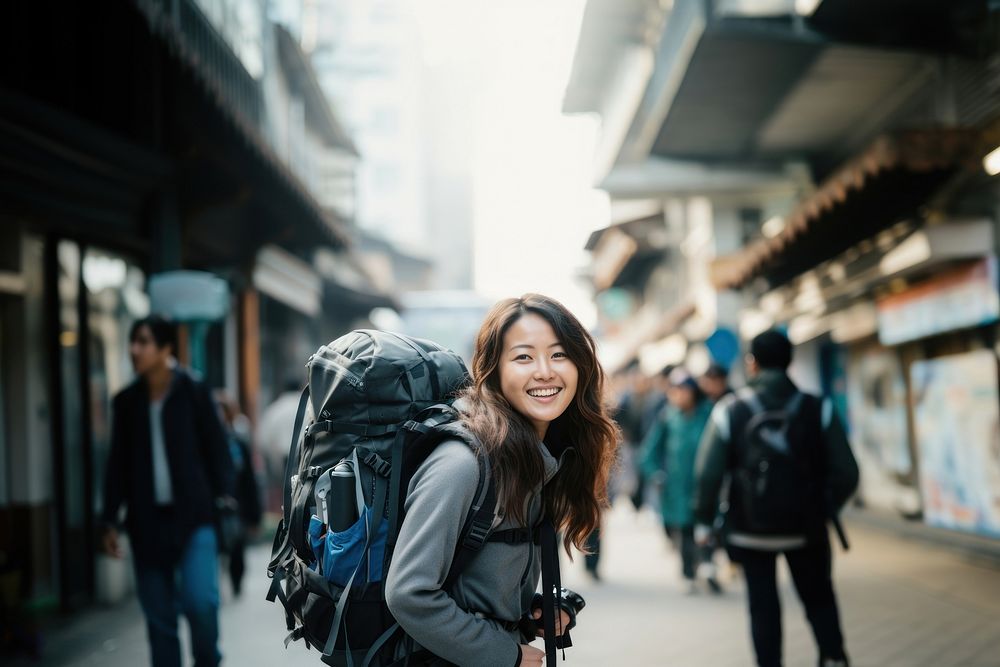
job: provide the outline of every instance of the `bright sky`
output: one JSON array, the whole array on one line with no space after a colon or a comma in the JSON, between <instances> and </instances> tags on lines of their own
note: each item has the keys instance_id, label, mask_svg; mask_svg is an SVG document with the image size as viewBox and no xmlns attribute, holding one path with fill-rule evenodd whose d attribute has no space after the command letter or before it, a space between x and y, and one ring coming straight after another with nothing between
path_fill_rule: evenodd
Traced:
<instances>
[{"instance_id":1,"label":"bright sky","mask_svg":"<svg viewBox=\"0 0 1000 667\"><path fill-rule=\"evenodd\" d=\"M468 94L477 100L474 145L474 179L475 289L494 299L535 291L559 299L589 327L596 320L589 287L577 277L589 258L583 247L591 231L608 224L607 196L591 188L593 158L598 124L595 118L562 116L561 105L569 75L584 4L584 0L439 0L421 2L419 14L429 59L463 58L479 71Z\"/></svg>"}]
</instances>

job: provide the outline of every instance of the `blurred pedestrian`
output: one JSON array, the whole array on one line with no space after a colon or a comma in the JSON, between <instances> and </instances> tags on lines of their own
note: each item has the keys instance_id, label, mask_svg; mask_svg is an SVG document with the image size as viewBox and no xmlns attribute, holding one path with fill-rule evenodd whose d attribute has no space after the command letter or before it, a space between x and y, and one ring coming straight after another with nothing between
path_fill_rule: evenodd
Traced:
<instances>
[{"instance_id":1,"label":"blurred pedestrian","mask_svg":"<svg viewBox=\"0 0 1000 667\"><path fill-rule=\"evenodd\" d=\"M729 370L725 367L716 363L709 364L709 366L698 380L699 387L702 391L713 403L717 403L724 397L733 393L733 391L729 384Z\"/></svg>"},{"instance_id":2,"label":"blurred pedestrian","mask_svg":"<svg viewBox=\"0 0 1000 667\"><path fill-rule=\"evenodd\" d=\"M663 524L668 537L681 554L682 574L690 593L697 592L696 573L699 558L693 532L693 516L690 503L694 482L694 468L697 450L711 410L711 402L705 399L694 378L681 366L670 373L669 401L660 420L645 439L641 452L641 469L648 478L660 480L661 488L660 510ZM717 584L711 587L717 591Z\"/></svg>"},{"instance_id":3,"label":"blurred pedestrian","mask_svg":"<svg viewBox=\"0 0 1000 667\"><path fill-rule=\"evenodd\" d=\"M645 479L639 461L639 451L642 443L652 427L656 424L666 402L665 393L656 386L654 379L649 377L642 372L637 362L633 361L625 371L625 388L621 395L614 417L622 430L625 446L620 451L619 477L628 479L630 501L637 512L641 509L645 500Z\"/></svg>"},{"instance_id":4,"label":"blurred pedestrian","mask_svg":"<svg viewBox=\"0 0 1000 667\"><path fill-rule=\"evenodd\" d=\"M240 597L242 580L245 570L245 550L248 543L258 534L262 517L260 494L253 453L250 444L249 420L241 411L235 400L225 390L216 390L215 396L227 428L227 434L235 477L233 498L236 502L236 522L231 535L224 542L223 551L228 555L230 581L234 595Z\"/></svg>"},{"instance_id":5,"label":"blurred pedestrian","mask_svg":"<svg viewBox=\"0 0 1000 667\"><path fill-rule=\"evenodd\" d=\"M216 504L229 496L232 478L232 462L222 425L208 388L177 365L173 357L177 344L176 327L168 321L155 315L136 321L130 332L130 355L137 379L114 398L110 451L105 474L102 547L110 556L124 557L118 531L118 514L123 504L127 510L124 523L132 548L138 595L146 620L153 667L180 667L181 653L177 627L178 608L183 611L190 625L191 647L196 667L216 666L222 658L218 646L218 581L217 540L214 524Z\"/></svg>"},{"instance_id":6,"label":"blurred pedestrian","mask_svg":"<svg viewBox=\"0 0 1000 667\"><path fill-rule=\"evenodd\" d=\"M719 532L724 519L724 509L720 501L720 507L715 521L711 524L712 532L707 540L703 540L699 547L699 568L698 577L708 582L713 591L720 592L718 569L715 562L716 553L720 547L722 538ZM729 369L713 361L698 379L699 388L714 405L734 393L729 382ZM726 497L726 490L722 490L721 495Z\"/></svg>"},{"instance_id":7,"label":"blurred pedestrian","mask_svg":"<svg viewBox=\"0 0 1000 667\"><path fill-rule=\"evenodd\" d=\"M285 470L285 465L301 392L305 384L305 377L290 377L284 380L282 391L266 409L262 412L257 429L257 441L266 464L266 510L280 513L280 508Z\"/></svg>"},{"instance_id":8,"label":"blurred pedestrian","mask_svg":"<svg viewBox=\"0 0 1000 667\"><path fill-rule=\"evenodd\" d=\"M696 539L707 541L719 506L720 490L726 477L730 483L725 531L730 558L742 566L747 585L752 636L758 665L765 667L782 665L781 611L776 578L776 558L783 553L816 640L822 667L846 667L848 663L832 579L832 559L827 524L831 519L840 532L836 514L858 486L858 469L843 428L830 403L801 392L786 374L792 358L792 345L782 333L768 330L752 340L746 362L749 386L716 406L699 452L695 493Z\"/></svg>"}]
</instances>

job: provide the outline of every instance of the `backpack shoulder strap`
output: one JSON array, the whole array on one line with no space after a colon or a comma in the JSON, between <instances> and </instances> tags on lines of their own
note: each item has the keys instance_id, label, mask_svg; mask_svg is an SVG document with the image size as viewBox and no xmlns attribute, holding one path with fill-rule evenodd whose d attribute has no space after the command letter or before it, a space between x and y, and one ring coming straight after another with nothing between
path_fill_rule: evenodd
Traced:
<instances>
[{"instance_id":1,"label":"backpack shoulder strap","mask_svg":"<svg viewBox=\"0 0 1000 667\"><path fill-rule=\"evenodd\" d=\"M459 542L448 573L442 587L447 590L452 586L462 572L480 551L491 535L497 507L496 489L492 479L490 464L487 457L477 455L480 473L480 479L476 496L459 537Z\"/></svg>"},{"instance_id":2,"label":"backpack shoulder strap","mask_svg":"<svg viewBox=\"0 0 1000 667\"><path fill-rule=\"evenodd\" d=\"M736 395L739 401L748 407L752 415L761 414L767 410L761 401L757 392L752 387L744 387L737 391Z\"/></svg>"},{"instance_id":3,"label":"backpack shoulder strap","mask_svg":"<svg viewBox=\"0 0 1000 667\"><path fill-rule=\"evenodd\" d=\"M805 400L805 395L803 392L796 390L795 392L786 404L784 411L786 412L790 419L794 418L802 407Z\"/></svg>"},{"instance_id":4,"label":"backpack shoulder strap","mask_svg":"<svg viewBox=\"0 0 1000 667\"><path fill-rule=\"evenodd\" d=\"M458 411L450 405L441 403L427 408L402 426L403 430L419 434L419 445L429 448L447 440L458 440L467 444L475 452L479 469L479 479L473 501L461 531L452 564L442 588L449 588L491 535L497 508L497 497L488 457L480 454L477 439L458 419ZM388 556L394 543L394 536L402 519L400 502L391 502L390 507L390 532ZM392 477L394 484L401 486L400 473L394 470ZM402 488L390 489L390 498L399 498ZM398 467L401 456L393 455L393 468Z\"/></svg>"}]
</instances>

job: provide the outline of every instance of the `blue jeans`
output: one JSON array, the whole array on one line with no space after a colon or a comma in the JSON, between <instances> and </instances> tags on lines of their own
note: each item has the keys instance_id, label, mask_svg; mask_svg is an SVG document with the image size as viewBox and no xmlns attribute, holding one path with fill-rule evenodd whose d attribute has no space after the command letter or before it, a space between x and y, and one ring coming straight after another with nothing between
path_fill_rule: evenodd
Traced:
<instances>
[{"instance_id":1,"label":"blue jeans","mask_svg":"<svg viewBox=\"0 0 1000 667\"><path fill-rule=\"evenodd\" d=\"M220 602L219 594L216 535L213 526L201 526L192 533L180 559L175 567L162 567L136 564L136 577L138 594L146 619L153 667L181 667L181 660L177 621L179 612L183 611L190 626L195 667L215 667L222 659L218 646L218 610Z\"/></svg>"}]
</instances>

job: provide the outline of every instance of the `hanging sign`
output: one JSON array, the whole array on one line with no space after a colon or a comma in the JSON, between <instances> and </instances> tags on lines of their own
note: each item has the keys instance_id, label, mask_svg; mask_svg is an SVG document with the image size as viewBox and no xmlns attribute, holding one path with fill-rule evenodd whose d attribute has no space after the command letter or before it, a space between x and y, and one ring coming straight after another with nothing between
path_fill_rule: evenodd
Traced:
<instances>
[{"instance_id":1,"label":"hanging sign","mask_svg":"<svg viewBox=\"0 0 1000 667\"><path fill-rule=\"evenodd\" d=\"M882 299L877 303L879 339L883 345L894 345L954 330L974 327L996 322L1000 316L1000 298L997 287L997 260L991 256L969 265L943 273L904 292Z\"/></svg>"}]
</instances>

